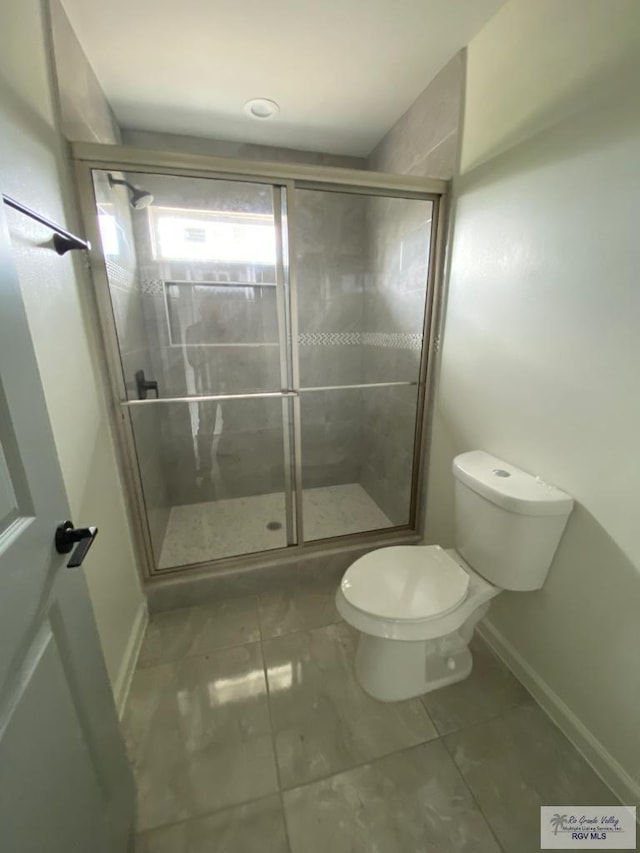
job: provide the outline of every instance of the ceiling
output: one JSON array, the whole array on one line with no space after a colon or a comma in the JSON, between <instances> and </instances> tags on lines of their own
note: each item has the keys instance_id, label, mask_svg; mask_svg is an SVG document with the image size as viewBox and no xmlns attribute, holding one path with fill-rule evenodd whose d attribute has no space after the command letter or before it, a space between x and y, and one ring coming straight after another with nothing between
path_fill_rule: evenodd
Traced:
<instances>
[{"instance_id":1,"label":"ceiling","mask_svg":"<svg viewBox=\"0 0 640 853\"><path fill-rule=\"evenodd\" d=\"M68 16L122 127L127 127L362 156L367 155L447 61L474 36L505 0L180 0L63 0ZM282 111L273 119L259 121L243 114L243 104L255 96L277 100Z\"/></svg>"}]
</instances>

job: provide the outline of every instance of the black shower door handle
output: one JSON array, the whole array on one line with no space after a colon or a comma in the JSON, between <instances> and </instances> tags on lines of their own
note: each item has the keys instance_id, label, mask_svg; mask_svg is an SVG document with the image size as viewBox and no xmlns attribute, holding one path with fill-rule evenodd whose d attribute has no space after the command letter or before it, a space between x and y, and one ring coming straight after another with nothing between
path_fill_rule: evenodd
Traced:
<instances>
[{"instance_id":1,"label":"black shower door handle","mask_svg":"<svg viewBox=\"0 0 640 853\"><path fill-rule=\"evenodd\" d=\"M147 399L149 391L154 391L157 399L159 398L158 382L154 380L147 380L143 369L136 371L135 375L136 385L138 393L138 399L143 400Z\"/></svg>"}]
</instances>

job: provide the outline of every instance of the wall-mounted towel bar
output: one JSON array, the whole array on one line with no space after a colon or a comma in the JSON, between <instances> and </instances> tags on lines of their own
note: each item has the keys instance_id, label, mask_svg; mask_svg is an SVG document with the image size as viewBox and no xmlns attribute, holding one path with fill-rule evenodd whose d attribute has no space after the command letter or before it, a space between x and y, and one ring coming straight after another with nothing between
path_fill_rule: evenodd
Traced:
<instances>
[{"instance_id":1,"label":"wall-mounted towel bar","mask_svg":"<svg viewBox=\"0 0 640 853\"><path fill-rule=\"evenodd\" d=\"M87 250L91 248L88 241L83 240L62 228L45 217L41 215L7 195L3 194L2 199L5 204L42 224L54 232L53 242L55 250L59 255L63 255L70 250L83 249Z\"/></svg>"}]
</instances>

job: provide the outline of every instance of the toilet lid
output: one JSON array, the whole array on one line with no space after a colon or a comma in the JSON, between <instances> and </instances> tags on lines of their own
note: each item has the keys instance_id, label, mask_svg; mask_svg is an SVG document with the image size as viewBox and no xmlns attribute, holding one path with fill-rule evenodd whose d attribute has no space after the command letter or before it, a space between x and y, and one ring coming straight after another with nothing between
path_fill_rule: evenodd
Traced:
<instances>
[{"instance_id":1,"label":"toilet lid","mask_svg":"<svg viewBox=\"0 0 640 853\"><path fill-rule=\"evenodd\" d=\"M469 575L439 546L396 546L373 551L356 560L344 575L341 586L342 593L353 606L369 614L395 620L428 619L443 615L454 609L466 596L469 584Z\"/></svg>"}]
</instances>

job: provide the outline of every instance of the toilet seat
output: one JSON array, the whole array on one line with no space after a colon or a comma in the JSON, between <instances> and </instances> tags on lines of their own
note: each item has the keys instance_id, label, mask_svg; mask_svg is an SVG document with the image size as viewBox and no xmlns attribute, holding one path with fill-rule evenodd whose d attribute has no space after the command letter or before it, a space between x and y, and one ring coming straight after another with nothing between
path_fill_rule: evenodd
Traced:
<instances>
[{"instance_id":1,"label":"toilet seat","mask_svg":"<svg viewBox=\"0 0 640 853\"><path fill-rule=\"evenodd\" d=\"M339 613L349 624L363 633L375 637L410 641L440 638L459 629L477 609L501 591L475 572L455 550L444 550L438 546L395 546L370 552L354 562L345 574L336 594L336 605ZM409 607L400 595L401 584L392 581L398 566L407 566L407 558L421 562L424 576L434 570L426 570L425 566L439 565L435 573L450 580L443 583L444 595L431 603L419 597ZM385 604L382 591L386 591L389 599ZM466 576L465 592L460 593L465 581L460 575ZM409 577L410 573L403 569L400 574ZM446 565L448 570L441 571L441 565Z\"/></svg>"},{"instance_id":2,"label":"toilet seat","mask_svg":"<svg viewBox=\"0 0 640 853\"><path fill-rule=\"evenodd\" d=\"M374 617L397 620L427 620L442 616L454 610L467 596L470 577L441 547L437 546L398 546L381 549L368 553L354 562L344 575L341 586L344 597L353 606Z\"/></svg>"}]
</instances>

